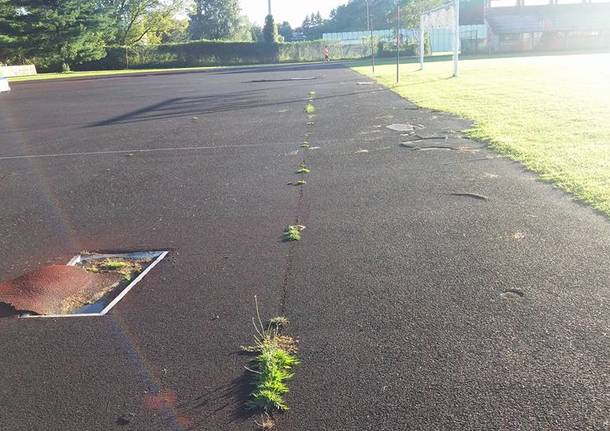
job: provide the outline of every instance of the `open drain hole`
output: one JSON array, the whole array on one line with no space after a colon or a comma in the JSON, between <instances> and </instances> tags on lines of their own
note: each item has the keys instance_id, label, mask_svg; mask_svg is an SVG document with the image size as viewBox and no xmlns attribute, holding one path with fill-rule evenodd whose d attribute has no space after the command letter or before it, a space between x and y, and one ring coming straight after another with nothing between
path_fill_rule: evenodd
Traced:
<instances>
[{"instance_id":1,"label":"open drain hole","mask_svg":"<svg viewBox=\"0 0 610 431\"><path fill-rule=\"evenodd\" d=\"M0 284L0 317L63 317L102 316L106 314L151 270L167 255L167 251L140 251L129 253L111 253L105 254L83 253L76 256L66 265L50 265Z\"/></svg>"}]
</instances>

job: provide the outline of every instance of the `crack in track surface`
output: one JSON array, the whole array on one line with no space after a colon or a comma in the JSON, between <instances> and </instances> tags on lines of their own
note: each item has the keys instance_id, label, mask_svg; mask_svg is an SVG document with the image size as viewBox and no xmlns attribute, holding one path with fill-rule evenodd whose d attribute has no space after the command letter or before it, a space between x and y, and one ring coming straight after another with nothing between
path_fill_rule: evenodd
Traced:
<instances>
[{"instance_id":1,"label":"crack in track surface","mask_svg":"<svg viewBox=\"0 0 610 431\"><path fill-rule=\"evenodd\" d=\"M296 259L296 248L298 241L291 241L289 246L286 265L282 285L282 295L280 303L280 314L284 315L286 310L286 305L288 293L288 289L291 279L294 275L294 267ZM298 196L295 208L295 225L302 224L301 216L303 209L305 199L304 186L299 187ZM308 115L307 130L305 134L305 139L309 141L311 134L311 128L315 123L309 120L310 117ZM306 167L307 164L307 149L304 149L301 164ZM300 180L305 180L306 175L303 173L300 174ZM313 103L313 97L308 97L309 103Z\"/></svg>"}]
</instances>

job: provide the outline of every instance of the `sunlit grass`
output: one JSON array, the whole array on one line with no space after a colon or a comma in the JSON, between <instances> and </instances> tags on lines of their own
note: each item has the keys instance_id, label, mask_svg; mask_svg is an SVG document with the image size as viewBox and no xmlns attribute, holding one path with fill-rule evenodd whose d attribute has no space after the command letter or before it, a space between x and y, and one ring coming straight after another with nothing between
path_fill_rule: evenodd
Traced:
<instances>
[{"instance_id":1,"label":"sunlit grass","mask_svg":"<svg viewBox=\"0 0 610 431\"><path fill-rule=\"evenodd\" d=\"M475 121L475 125L470 132L473 137L487 140L501 152L521 162L530 169L603 212L610 214L610 54L583 54L550 56L462 60L459 78L451 78L451 63L447 61L425 63L425 71L418 71L419 64L402 64L400 85L395 86L395 64L377 65L375 78L401 95L424 107L451 112ZM354 69L372 77L370 67L360 66Z\"/></svg>"},{"instance_id":2,"label":"sunlit grass","mask_svg":"<svg viewBox=\"0 0 610 431\"><path fill-rule=\"evenodd\" d=\"M177 72L200 71L216 69L254 68L260 67L277 66L277 64L242 64L242 65L220 66L222 65L214 66L184 67L180 68L160 68L138 69L105 70L91 71L84 71L82 72L74 71L67 73L40 73L36 75L12 77L8 77L9 83L29 81L34 81L54 79L66 79L75 78L119 75L145 73L166 72ZM288 66L301 63L284 62L280 65ZM314 64L319 62L308 62Z\"/></svg>"},{"instance_id":3,"label":"sunlit grass","mask_svg":"<svg viewBox=\"0 0 610 431\"><path fill-rule=\"evenodd\" d=\"M9 83L29 81L36 81L54 79L64 79L88 77L121 75L143 73L163 72L182 71L192 71L213 69L217 67L196 67L192 68L155 69L136 69L114 70L91 71L81 72L57 73L41 73L36 75L12 77L9 78Z\"/></svg>"}]
</instances>

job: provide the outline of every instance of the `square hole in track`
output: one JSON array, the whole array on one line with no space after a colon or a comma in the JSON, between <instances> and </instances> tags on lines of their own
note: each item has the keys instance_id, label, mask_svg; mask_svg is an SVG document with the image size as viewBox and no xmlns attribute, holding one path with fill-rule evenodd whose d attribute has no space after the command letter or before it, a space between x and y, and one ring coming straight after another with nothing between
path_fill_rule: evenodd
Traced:
<instances>
[{"instance_id":1,"label":"square hole in track","mask_svg":"<svg viewBox=\"0 0 610 431\"><path fill-rule=\"evenodd\" d=\"M127 253L81 253L70 260L67 265L49 265L6 282L0 283L0 317L18 316L26 318L59 317L104 316L167 255L167 251L138 251Z\"/></svg>"}]
</instances>

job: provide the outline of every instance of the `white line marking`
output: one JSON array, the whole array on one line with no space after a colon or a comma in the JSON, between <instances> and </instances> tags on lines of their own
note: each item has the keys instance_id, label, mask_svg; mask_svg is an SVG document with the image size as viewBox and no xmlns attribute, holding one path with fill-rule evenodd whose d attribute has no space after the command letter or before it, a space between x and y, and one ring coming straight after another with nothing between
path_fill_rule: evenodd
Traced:
<instances>
[{"instance_id":1,"label":"white line marking","mask_svg":"<svg viewBox=\"0 0 610 431\"><path fill-rule=\"evenodd\" d=\"M87 314L74 314L56 315L50 314L52 315L20 315L19 318L22 319L39 319L46 318L60 318L83 317L100 317L104 316L100 313L89 313Z\"/></svg>"},{"instance_id":2,"label":"white line marking","mask_svg":"<svg viewBox=\"0 0 610 431\"><path fill-rule=\"evenodd\" d=\"M100 312L100 315L104 315L108 313L130 290L153 268L168 254L168 251L163 251L159 257L154 261L141 273L109 304Z\"/></svg>"},{"instance_id":3,"label":"white line marking","mask_svg":"<svg viewBox=\"0 0 610 431\"><path fill-rule=\"evenodd\" d=\"M295 142L286 143L272 143L250 144L235 145L215 146L200 146L178 147L155 148L143 149L119 150L100 151L90 152L56 153L52 154L23 155L5 156L0 156L0 161L5 160L27 159L40 158L69 157L82 156L122 154L137 153L161 152L182 151L204 150L211 149L228 149L243 148L260 147L270 145L295 145Z\"/></svg>"}]
</instances>

